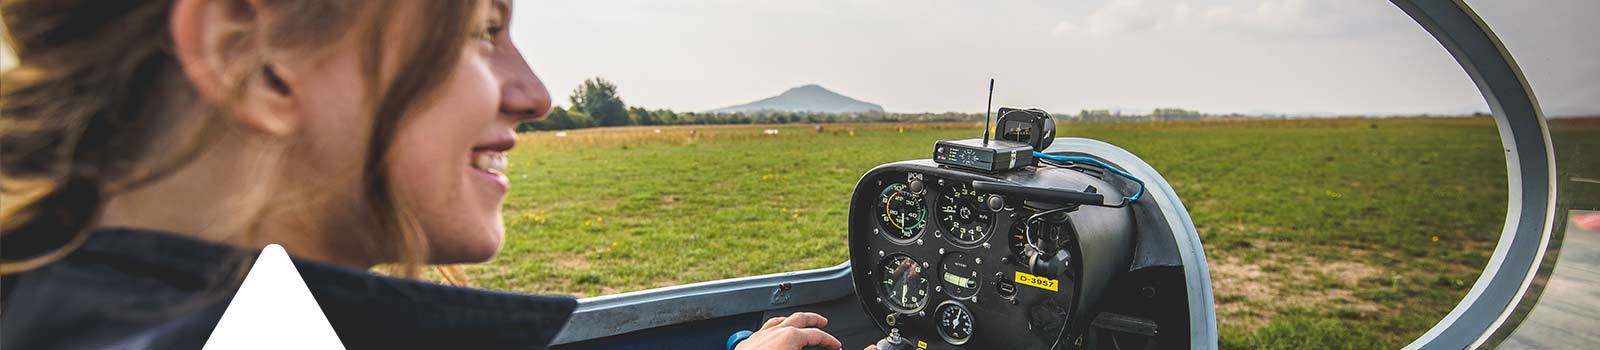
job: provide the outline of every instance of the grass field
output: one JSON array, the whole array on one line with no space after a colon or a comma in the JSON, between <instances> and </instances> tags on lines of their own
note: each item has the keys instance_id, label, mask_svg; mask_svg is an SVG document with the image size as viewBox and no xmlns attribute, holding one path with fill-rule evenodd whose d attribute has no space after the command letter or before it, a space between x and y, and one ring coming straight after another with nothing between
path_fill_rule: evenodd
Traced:
<instances>
[{"instance_id":1,"label":"grass field","mask_svg":"<svg viewBox=\"0 0 1600 350\"><path fill-rule=\"evenodd\" d=\"M1062 124L1062 136L1092 137L1124 147L1148 161L1170 181L1190 212L1207 249L1218 308L1218 322L1224 348L1398 348L1428 328L1463 296L1492 251L1506 208L1505 164L1493 120L1476 119L1363 119ZM846 260L846 213L850 191L863 172L881 163L929 156L931 143L939 139L974 136L980 128L971 124L859 124L744 126L640 127L525 134L511 159L513 188L505 206L508 238L497 260L467 269L480 286L511 291L589 296L735 277L832 266ZM768 127L782 130L778 135L761 135Z\"/></svg>"}]
</instances>

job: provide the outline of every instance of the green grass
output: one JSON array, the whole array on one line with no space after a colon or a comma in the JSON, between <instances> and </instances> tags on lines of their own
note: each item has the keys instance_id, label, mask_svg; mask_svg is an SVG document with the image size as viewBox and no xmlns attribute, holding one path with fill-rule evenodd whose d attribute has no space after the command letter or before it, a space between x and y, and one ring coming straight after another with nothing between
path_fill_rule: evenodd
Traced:
<instances>
[{"instance_id":1,"label":"green grass","mask_svg":"<svg viewBox=\"0 0 1600 350\"><path fill-rule=\"evenodd\" d=\"M1124 147L1159 169L1186 204L1208 250L1219 309L1218 321L1224 348L1396 348L1420 334L1461 298L1490 254L1506 208L1505 162L1493 121L1482 119L1360 119L1228 122L1074 123L1062 124L1062 135L1095 138ZM468 268L480 286L523 292L589 296L711 280L831 266L846 260L846 214L850 192L862 173L881 163L927 157L934 140L973 136L979 128L973 124L874 125L776 126L629 128L574 131L561 138L552 133L527 133L511 156L513 188L505 206L508 240L496 261ZM760 135L763 128L781 129L776 136Z\"/></svg>"}]
</instances>

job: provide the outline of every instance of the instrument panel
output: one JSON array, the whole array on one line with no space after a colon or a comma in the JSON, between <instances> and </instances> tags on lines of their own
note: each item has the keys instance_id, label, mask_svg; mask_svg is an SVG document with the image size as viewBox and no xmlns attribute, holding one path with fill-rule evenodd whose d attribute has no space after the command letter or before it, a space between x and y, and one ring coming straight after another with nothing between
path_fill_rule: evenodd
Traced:
<instances>
[{"instance_id":1,"label":"instrument panel","mask_svg":"<svg viewBox=\"0 0 1600 350\"><path fill-rule=\"evenodd\" d=\"M975 191L974 180L1045 186L1119 196L1117 188L1094 175L1068 169L1031 167L1003 174L981 174L941 167L930 161L920 160L887 164L869 171L859 182L852 197L849 223L852 275L864 309L886 334L896 333L923 349L1044 349L1055 347L1087 325L1087 315L1108 280L1127 266L1132 218L1125 209L1038 202L1016 195Z\"/></svg>"}]
</instances>

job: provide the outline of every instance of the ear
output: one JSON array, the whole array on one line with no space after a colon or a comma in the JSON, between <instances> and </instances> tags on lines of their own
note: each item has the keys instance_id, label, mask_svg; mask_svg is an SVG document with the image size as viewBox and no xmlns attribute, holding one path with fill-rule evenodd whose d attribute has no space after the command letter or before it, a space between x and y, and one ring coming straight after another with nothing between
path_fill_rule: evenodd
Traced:
<instances>
[{"instance_id":1,"label":"ear","mask_svg":"<svg viewBox=\"0 0 1600 350\"><path fill-rule=\"evenodd\" d=\"M294 90L288 73L274 63L261 35L266 32L265 6L255 1L221 0L178 0L173 8L170 23L175 55L185 75L205 102L220 109L226 118L230 118L251 129L275 136L292 134L300 124L294 110Z\"/></svg>"}]
</instances>

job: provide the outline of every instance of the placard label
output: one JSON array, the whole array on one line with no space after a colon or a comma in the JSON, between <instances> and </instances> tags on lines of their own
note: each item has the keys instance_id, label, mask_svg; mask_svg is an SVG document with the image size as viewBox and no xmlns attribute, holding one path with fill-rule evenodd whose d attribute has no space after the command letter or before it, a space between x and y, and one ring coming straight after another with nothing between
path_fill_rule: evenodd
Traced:
<instances>
[{"instance_id":1,"label":"placard label","mask_svg":"<svg viewBox=\"0 0 1600 350\"><path fill-rule=\"evenodd\" d=\"M1059 284L1057 280L1050 279L1029 274L1018 271L1015 276L1015 282L1026 285L1047 290L1054 292L1058 292Z\"/></svg>"}]
</instances>

